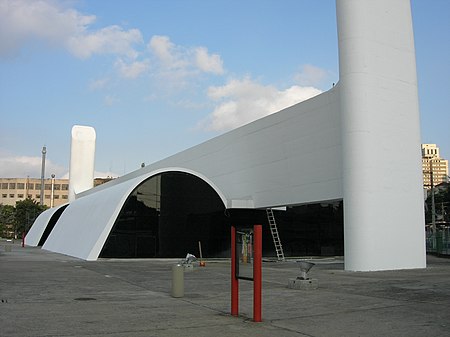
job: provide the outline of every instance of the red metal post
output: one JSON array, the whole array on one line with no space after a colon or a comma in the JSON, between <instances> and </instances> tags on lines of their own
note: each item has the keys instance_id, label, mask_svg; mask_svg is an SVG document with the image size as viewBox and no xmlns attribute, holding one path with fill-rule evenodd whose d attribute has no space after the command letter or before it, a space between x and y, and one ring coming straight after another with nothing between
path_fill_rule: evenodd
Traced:
<instances>
[{"instance_id":1,"label":"red metal post","mask_svg":"<svg viewBox=\"0 0 450 337\"><path fill-rule=\"evenodd\" d=\"M233 226L231 226L231 315L238 316L239 306L239 282L236 276L236 258L237 260L236 251L236 228Z\"/></svg>"},{"instance_id":2,"label":"red metal post","mask_svg":"<svg viewBox=\"0 0 450 337\"><path fill-rule=\"evenodd\" d=\"M262 225L258 224L254 226L254 241L253 268L254 290L253 316L253 322L262 322Z\"/></svg>"}]
</instances>

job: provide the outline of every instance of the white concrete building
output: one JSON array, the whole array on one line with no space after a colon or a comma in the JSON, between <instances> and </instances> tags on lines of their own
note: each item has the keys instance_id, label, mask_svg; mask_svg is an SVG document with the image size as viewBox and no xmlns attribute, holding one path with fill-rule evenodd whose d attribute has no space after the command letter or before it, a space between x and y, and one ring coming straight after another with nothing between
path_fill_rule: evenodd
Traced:
<instances>
[{"instance_id":1,"label":"white concrete building","mask_svg":"<svg viewBox=\"0 0 450 337\"><path fill-rule=\"evenodd\" d=\"M182 177L194 177L212 190L226 213L237 209L252 210L329 201L344 200L344 224L345 270L359 271L420 268L426 267L425 251L419 116L415 56L410 5L409 0L337 0L340 81L332 90L244 126L98 187L78 195L61 214L42 248L92 261L101 256L108 256L106 247L124 247L124 243L134 241L133 247L139 250L139 239L153 244L163 251L169 240L188 238L188 232L177 238L176 233L182 230L170 212L164 212L164 204L174 210L185 207L176 197L178 186L182 191ZM151 235L144 237L136 234L125 236L126 226L136 226L137 211L144 205L149 208L142 217L148 222L156 221ZM36 222L27 237L27 244L36 246L53 215L45 212ZM210 219L222 209L211 205ZM191 213L186 210L186 228ZM393 151L391 143L398 145ZM198 215L194 221L202 221Z\"/></svg>"}]
</instances>

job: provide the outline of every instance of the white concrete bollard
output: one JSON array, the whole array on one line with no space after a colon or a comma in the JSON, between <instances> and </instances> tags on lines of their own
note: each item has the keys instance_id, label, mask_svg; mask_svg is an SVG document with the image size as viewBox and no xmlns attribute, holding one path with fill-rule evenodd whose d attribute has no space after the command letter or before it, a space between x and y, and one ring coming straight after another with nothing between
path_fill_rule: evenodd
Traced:
<instances>
[{"instance_id":1,"label":"white concrete bollard","mask_svg":"<svg viewBox=\"0 0 450 337\"><path fill-rule=\"evenodd\" d=\"M181 264L177 264L177 265L172 266L172 287L171 296L177 298L183 297L184 295L184 268Z\"/></svg>"}]
</instances>

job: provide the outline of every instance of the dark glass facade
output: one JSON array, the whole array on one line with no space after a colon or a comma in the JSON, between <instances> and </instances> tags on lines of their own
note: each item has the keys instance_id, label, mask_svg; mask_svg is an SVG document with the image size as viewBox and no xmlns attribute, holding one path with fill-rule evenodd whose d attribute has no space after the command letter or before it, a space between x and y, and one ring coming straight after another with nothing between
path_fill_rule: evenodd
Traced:
<instances>
[{"instance_id":1,"label":"dark glass facade","mask_svg":"<svg viewBox=\"0 0 450 337\"><path fill-rule=\"evenodd\" d=\"M343 210L343 201L327 204L312 204L297 206L287 207L286 211L280 211L274 210L274 212L285 256L344 256ZM267 256L276 256L274 247L268 226L263 226L263 253Z\"/></svg>"},{"instance_id":2,"label":"dark glass facade","mask_svg":"<svg viewBox=\"0 0 450 337\"><path fill-rule=\"evenodd\" d=\"M121 211L99 256L105 258L184 257L189 253L199 256L198 242L201 241L203 257L230 257L230 224L249 227L256 223L263 224L263 255L268 257L276 255L266 216L265 210L240 210L226 209L221 199L211 186L201 179L191 174L180 172L165 172L145 180L130 194ZM286 256L331 255L343 255L343 219L342 202L333 204L318 204L290 207L285 211L274 211L280 236Z\"/></svg>"},{"instance_id":3,"label":"dark glass facade","mask_svg":"<svg viewBox=\"0 0 450 337\"><path fill-rule=\"evenodd\" d=\"M149 178L139 185L130 195L124 205L102 250L100 257L136 258L141 257L185 257L187 252L199 256L199 241L201 242L203 255L207 257L229 256L229 249L230 231L225 213L225 206L216 192L203 180L193 175L180 172L166 172Z\"/></svg>"},{"instance_id":4,"label":"dark glass facade","mask_svg":"<svg viewBox=\"0 0 450 337\"><path fill-rule=\"evenodd\" d=\"M273 210L274 216L276 220L277 226L285 257L314 256L344 256L343 209L342 201L331 203L319 203L297 206L290 206L283 210ZM251 228L253 224L263 224L262 248L264 257L271 257L276 258L276 253L265 210L241 210L231 209L226 211L230 215L229 222L234 224L237 229L242 228Z\"/></svg>"}]
</instances>

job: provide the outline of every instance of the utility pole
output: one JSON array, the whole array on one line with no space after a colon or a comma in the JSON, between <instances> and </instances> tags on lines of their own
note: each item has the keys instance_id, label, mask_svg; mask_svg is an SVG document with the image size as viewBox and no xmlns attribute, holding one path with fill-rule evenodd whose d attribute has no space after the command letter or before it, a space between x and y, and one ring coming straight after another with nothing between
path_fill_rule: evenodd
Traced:
<instances>
[{"instance_id":1,"label":"utility pole","mask_svg":"<svg viewBox=\"0 0 450 337\"><path fill-rule=\"evenodd\" d=\"M46 147L45 145L42 149L42 158L41 177L41 181L40 200L40 204L43 205L44 205L44 186L45 168L45 163L46 151Z\"/></svg>"},{"instance_id":2,"label":"utility pole","mask_svg":"<svg viewBox=\"0 0 450 337\"><path fill-rule=\"evenodd\" d=\"M435 205L434 186L433 175L433 171L432 158L430 161L430 172L431 190L431 194L432 212L432 230L435 235L436 233L436 220Z\"/></svg>"}]
</instances>

